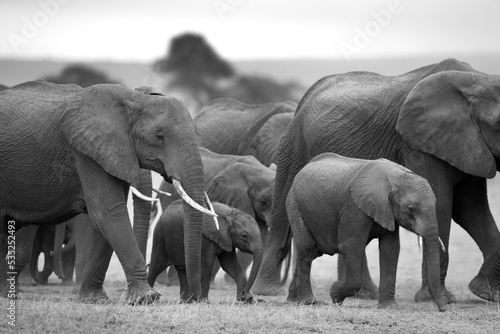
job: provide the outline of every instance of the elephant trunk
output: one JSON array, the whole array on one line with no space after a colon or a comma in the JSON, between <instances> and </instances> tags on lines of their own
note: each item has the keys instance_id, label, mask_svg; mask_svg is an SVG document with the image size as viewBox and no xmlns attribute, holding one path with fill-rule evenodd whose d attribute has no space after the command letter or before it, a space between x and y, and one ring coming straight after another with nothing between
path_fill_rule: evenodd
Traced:
<instances>
[{"instance_id":1,"label":"elephant trunk","mask_svg":"<svg viewBox=\"0 0 500 334\"><path fill-rule=\"evenodd\" d=\"M435 226L427 227L423 233L424 245L424 254L427 262L428 284L430 292L440 311L445 311L445 303L442 297L441 292L440 262L440 245L438 235L437 225Z\"/></svg>"},{"instance_id":2,"label":"elephant trunk","mask_svg":"<svg viewBox=\"0 0 500 334\"><path fill-rule=\"evenodd\" d=\"M254 283L258 273L259 272L263 257L263 247L261 242L256 242L256 247L252 250L253 256L253 262L249 277L244 291L245 295L248 295ZM260 241L261 237L257 236Z\"/></svg>"},{"instance_id":3,"label":"elephant trunk","mask_svg":"<svg viewBox=\"0 0 500 334\"><path fill-rule=\"evenodd\" d=\"M196 301L200 300L201 292L201 250L202 236L203 214L184 201L184 246L186 267L188 283L192 298ZM195 202L201 206L206 208L205 204L205 192L204 173L200 155L198 148L194 142L179 147L179 159L174 160L174 169L177 173L178 177L172 175L172 179L179 181L186 194Z\"/></svg>"},{"instance_id":4,"label":"elephant trunk","mask_svg":"<svg viewBox=\"0 0 500 334\"><path fill-rule=\"evenodd\" d=\"M146 256L147 241L149 233L149 225L151 206L150 202L139 198L135 195L133 195L134 217L133 231L140 251L145 260ZM143 194L150 197L152 192L152 178L150 170L141 170L141 180L140 184L137 188L138 191Z\"/></svg>"},{"instance_id":5,"label":"elephant trunk","mask_svg":"<svg viewBox=\"0 0 500 334\"><path fill-rule=\"evenodd\" d=\"M62 223L55 226L54 250L54 256L53 254L54 262L54 272L58 277L60 279L64 279L65 277L62 264L62 247L64 240L65 233L66 227L66 223Z\"/></svg>"}]
</instances>

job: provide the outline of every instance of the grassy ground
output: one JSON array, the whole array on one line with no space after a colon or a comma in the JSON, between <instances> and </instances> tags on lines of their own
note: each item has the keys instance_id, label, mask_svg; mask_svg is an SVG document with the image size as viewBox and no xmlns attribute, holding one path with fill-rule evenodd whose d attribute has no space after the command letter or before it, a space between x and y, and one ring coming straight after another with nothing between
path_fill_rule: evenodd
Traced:
<instances>
[{"instance_id":1,"label":"grassy ground","mask_svg":"<svg viewBox=\"0 0 500 334\"><path fill-rule=\"evenodd\" d=\"M286 295L274 297L258 297L259 302L250 305L235 302L235 287L225 284L220 273L210 292L210 304L199 304L185 305L178 303L178 287L156 286L163 295L161 301L150 306L128 306L124 301L126 285L123 272L117 260L113 259L104 287L113 301L107 305L96 305L77 302L69 287L61 287L52 275L49 286L25 287L17 302L16 331L22 333L136 333L164 332L177 333L347 333L498 333L500 326L500 304L484 301L474 296L467 288L468 282L474 277L482 263L482 256L478 248L467 234L454 224L449 248L450 258L447 285L459 300L456 304L448 305L446 313L440 313L433 303L413 303L413 296L420 283L421 256L418 251L416 236L403 230L401 237L402 242L398 273L396 297L399 307L394 309L376 309L377 301L348 298L341 307L329 303L328 287L336 278L336 257L323 256L313 263L313 287L320 305L308 306L286 303ZM500 222L500 177L489 183L490 205L497 222ZM378 282L378 246L376 241L367 246L370 267L374 280ZM7 314L7 300L1 299L0 304L0 332L12 331Z\"/></svg>"}]
</instances>

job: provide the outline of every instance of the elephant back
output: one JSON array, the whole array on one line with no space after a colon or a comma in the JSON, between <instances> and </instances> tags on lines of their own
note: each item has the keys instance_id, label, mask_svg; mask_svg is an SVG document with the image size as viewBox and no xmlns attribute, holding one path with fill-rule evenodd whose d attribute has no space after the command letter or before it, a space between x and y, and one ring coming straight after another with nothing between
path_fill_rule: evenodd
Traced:
<instances>
[{"instance_id":1,"label":"elephant back","mask_svg":"<svg viewBox=\"0 0 500 334\"><path fill-rule=\"evenodd\" d=\"M244 140L248 130L252 125L256 121L262 116L268 113L273 104L267 104L249 105L230 98L221 98L213 101L202 109L193 119L198 140L198 145L209 149L214 152L225 154L239 154L238 149L240 142Z\"/></svg>"}]
</instances>

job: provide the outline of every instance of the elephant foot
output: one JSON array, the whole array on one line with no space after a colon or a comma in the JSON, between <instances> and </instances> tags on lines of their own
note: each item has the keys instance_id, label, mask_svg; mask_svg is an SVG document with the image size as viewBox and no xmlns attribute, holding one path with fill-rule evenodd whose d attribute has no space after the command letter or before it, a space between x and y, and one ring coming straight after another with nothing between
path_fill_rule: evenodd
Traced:
<instances>
[{"instance_id":1,"label":"elephant foot","mask_svg":"<svg viewBox=\"0 0 500 334\"><path fill-rule=\"evenodd\" d=\"M253 303L254 302L253 295L250 293L246 293L248 294L243 294L238 297L237 300L238 301L249 303Z\"/></svg>"},{"instance_id":2,"label":"elephant foot","mask_svg":"<svg viewBox=\"0 0 500 334\"><path fill-rule=\"evenodd\" d=\"M152 303L160 298L161 294L152 288L147 284L142 282L135 286L133 284L129 285L127 296L128 303L131 305L147 305Z\"/></svg>"},{"instance_id":3,"label":"elephant foot","mask_svg":"<svg viewBox=\"0 0 500 334\"><path fill-rule=\"evenodd\" d=\"M370 287L363 286L359 291L355 293L355 297L359 299L372 300L378 300L379 298L379 294L378 289L376 286Z\"/></svg>"},{"instance_id":4,"label":"elephant foot","mask_svg":"<svg viewBox=\"0 0 500 334\"><path fill-rule=\"evenodd\" d=\"M356 289L353 289L346 287L344 282L342 281L337 281L333 283L332 284L330 288L330 295L332 302L338 304L338 305L342 305L343 301L348 297L355 296L355 293Z\"/></svg>"},{"instance_id":5,"label":"elephant foot","mask_svg":"<svg viewBox=\"0 0 500 334\"><path fill-rule=\"evenodd\" d=\"M79 294L79 300L84 303L95 304L105 304L109 303L110 299L104 291L103 289L99 289L101 290L97 290L87 291L86 292L80 291Z\"/></svg>"},{"instance_id":6,"label":"elephant foot","mask_svg":"<svg viewBox=\"0 0 500 334\"><path fill-rule=\"evenodd\" d=\"M75 284L72 279L63 279L63 282L62 280L61 285L66 286L71 286Z\"/></svg>"},{"instance_id":7,"label":"elephant foot","mask_svg":"<svg viewBox=\"0 0 500 334\"><path fill-rule=\"evenodd\" d=\"M377 308L386 309L395 309L399 308L398 304L393 300L389 300L391 301L379 301Z\"/></svg>"},{"instance_id":8,"label":"elephant foot","mask_svg":"<svg viewBox=\"0 0 500 334\"><path fill-rule=\"evenodd\" d=\"M313 296L310 296L306 297L288 298L287 299L288 302L294 302L303 305L314 305L318 303L317 299Z\"/></svg>"},{"instance_id":9,"label":"elephant foot","mask_svg":"<svg viewBox=\"0 0 500 334\"><path fill-rule=\"evenodd\" d=\"M285 295L286 291L281 284L277 283L265 284L257 284L257 281L253 286L252 290L256 295L271 296L276 296Z\"/></svg>"},{"instance_id":10,"label":"elephant foot","mask_svg":"<svg viewBox=\"0 0 500 334\"><path fill-rule=\"evenodd\" d=\"M29 278L25 277L19 281L19 285L22 286L37 286L38 284L35 280L30 277Z\"/></svg>"},{"instance_id":11,"label":"elephant foot","mask_svg":"<svg viewBox=\"0 0 500 334\"><path fill-rule=\"evenodd\" d=\"M420 290L415 293L414 300L416 302L423 302L434 301L433 297L431 295L428 287L426 286L422 286ZM456 302L456 298L455 297L451 292L447 290L445 286L441 287L442 294L441 301L447 304L455 303Z\"/></svg>"},{"instance_id":12,"label":"elephant foot","mask_svg":"<svg viewBox=\"0 0 500 334\"><path fill-rule=\"evenodd\" d=\"M48 277L37 277L36 279L36 283L43 285L47 285L48 283Z\"/></svg>"},{"instance_id":13,"label":"elephant foot","mask_svg":"<svg viewBox=\"0 0 500 334\"><path fill-rule=\"evenodd\" d=\"M470 282L468 286L471 292L477 296L483 299L490 301L496 302L500 302L500 285L498 280L491 280L486 277L478 275Z\"/></svg>"},{"instance_id":14,"label":"elephant foot","mask_svg":"<svg viewBox=\"0 0 500 334\"><path fill-rule=\"evenodd\" d=\"M181 294L180 302L185 304L198 303L204 303L209 304L209 301L207 296L194 297L193 295L187 295Z\"/></svg>"}]
</instances>

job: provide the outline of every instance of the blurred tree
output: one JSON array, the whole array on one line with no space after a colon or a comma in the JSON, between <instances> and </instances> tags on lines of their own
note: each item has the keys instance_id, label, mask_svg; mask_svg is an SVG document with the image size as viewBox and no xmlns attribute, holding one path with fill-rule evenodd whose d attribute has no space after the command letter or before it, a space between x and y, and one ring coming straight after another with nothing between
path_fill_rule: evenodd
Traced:
<instances>
[{"instance_id":1,"label":"blurred tree","mask_svg":"<svg viewBox=\"0 0 500 334\"><path fill-rule=\"evenodd\" d=\"M95 84L104 83L119 83L116 81L111 79L103 72L90 67L86 65L78 64L72 64L65 67L59 75L53 76L45 77L44 80L55 83L60 84L75 83L84 88Z\"/></svg>"},{"instance_id":2,"label":"blurred tree","mask_svg":"<svg viewBox=\"0 0 500 334\"><path fill-rule=\"evenodd\" d=\"M179 36L172 39L167 57L159 60L156 64L155 68L158 72L163 73L171 72L180 75L177 79L178 83L191 84L197 84L200 79L207 77L215 79L223 78L233 76L234 72L232 66L227 62L218 56L214 50L207 44L203 37L198 35L188 33Z\"/></svg>"},{"instance_id":3,"label":"blurred tree","mask_svg":"<svg viewBox=\"0 0 500 334\"><path fill-rule=\"evenodd\" d=\"M221 58L205 40L202 36L190 33L186 33L172 39L166 57L156 61L153 66L155 71L165 75L167 83L165 89L167 94L176 96L181 99L191 112L195 114L206 104L213 99L221 97L230 97L249 104L254 104L292 100L298 102L305 90L302 86L294 82L283 84L264 76L253 76L236 73L229 62Z\"/></svg>"}]
</instances>

